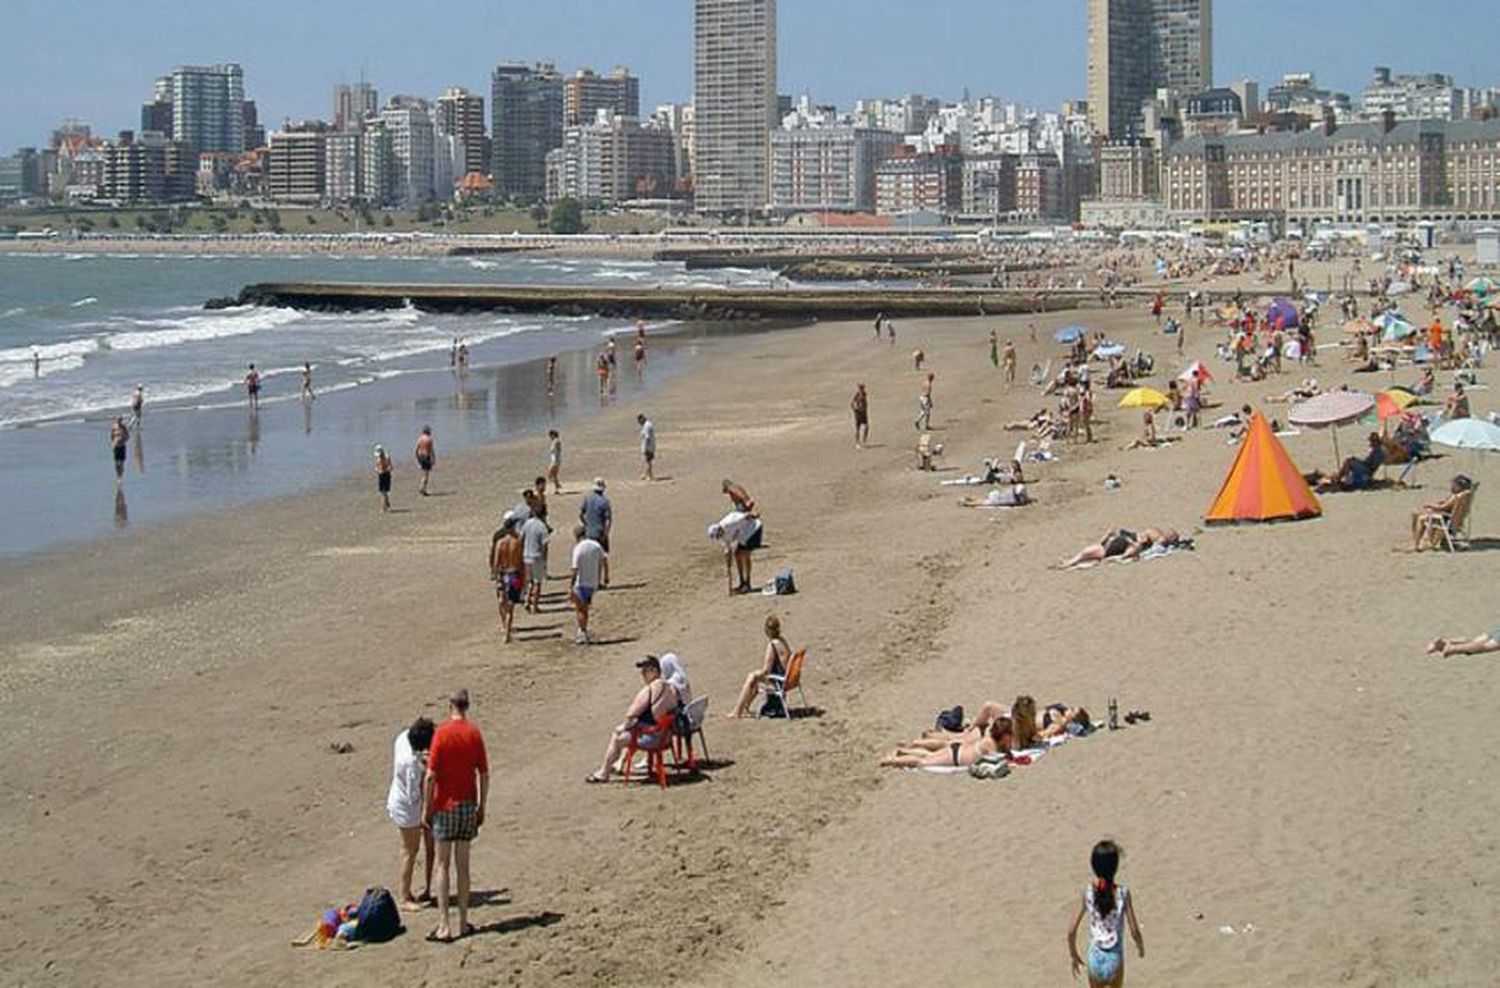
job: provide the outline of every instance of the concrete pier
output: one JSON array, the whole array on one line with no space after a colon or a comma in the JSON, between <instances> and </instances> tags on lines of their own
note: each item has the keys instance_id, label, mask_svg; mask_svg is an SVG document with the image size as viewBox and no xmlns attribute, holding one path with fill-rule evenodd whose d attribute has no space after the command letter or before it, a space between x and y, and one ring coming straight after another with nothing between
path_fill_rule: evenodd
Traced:
<instances>
[{"instance_id":1,"label":"concrete pier","mask_svg":"<svg viewBox=\"0 0 1500 988\"><path fill-rule=\"evenodd\" d=\"M428 311L455 312L490 311L601 315L632 318L639 315L684 319L872 319L881 312L892 318L1017 314L1033 311L1034 293L973 288L880 290L836 288L819 289L663 288L441 284L265 283L246 286L236 303L327 311L345 311L413 307ZM1078 307L1096 297L1089 292L1048 292L1045 307L1053 311Z\"/></svg>"}]
</instances>

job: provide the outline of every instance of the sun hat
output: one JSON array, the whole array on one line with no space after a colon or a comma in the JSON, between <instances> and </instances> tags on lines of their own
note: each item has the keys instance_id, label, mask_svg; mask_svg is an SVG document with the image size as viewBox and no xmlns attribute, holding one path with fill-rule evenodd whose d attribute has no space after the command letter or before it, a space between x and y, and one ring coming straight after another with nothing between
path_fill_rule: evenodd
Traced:
<instances>
[{"instance_id":1,"label":"sun hat","mask_svg":"<svg viewBox=\"0 0 1500 988\"><path fill-rule=\"evenodd\" d=\"M601 492L606 489L606 481L601 477L596 477L593 481L593 489L596 491Z\"/></svg>"}]
</instances>

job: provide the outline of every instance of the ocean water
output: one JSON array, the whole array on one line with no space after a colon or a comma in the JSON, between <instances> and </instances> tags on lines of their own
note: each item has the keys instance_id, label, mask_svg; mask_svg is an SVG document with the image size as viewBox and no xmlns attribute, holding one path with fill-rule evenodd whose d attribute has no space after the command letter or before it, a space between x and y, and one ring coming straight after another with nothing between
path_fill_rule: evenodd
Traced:
<instances>
[{"instance_id":1,"label":"ocean water","mask_svg":"<svg viewBox=\"0 0 1500 988\"><path fill-rule=\"evenodd\" d=\"M384 443L397 461L397 484L414 474L408 451L422 425L432 425L441 452L561 421L599 406L591 359L609 335L633 333L633 324L615 318L493 314L445 315L406 309L344 315L246 307L209 311L201 303L258 281L309 280L369 282L715 286L770 283L770 271L689 272L676 263L555 257L423 258L90 254L0 255L0 533L0 554L11 556L313 487L369 464L372 443ZM621 347L620 399L631 398L679 370L712 330L656 322L645 378L636 381L627 343ZM135 385L145 386L146 410L134 434L124 483L114 481L108 434L114 415L127 415ZM241 381L250 362L262 375L261 408L251 414ZM541 361L559 356L559 393L546 400ZM470 367L461 377L449 365L453 339L464 339ZM299 399L302 362L312 363L317 401Z\"/></svg>"}]
</instances>

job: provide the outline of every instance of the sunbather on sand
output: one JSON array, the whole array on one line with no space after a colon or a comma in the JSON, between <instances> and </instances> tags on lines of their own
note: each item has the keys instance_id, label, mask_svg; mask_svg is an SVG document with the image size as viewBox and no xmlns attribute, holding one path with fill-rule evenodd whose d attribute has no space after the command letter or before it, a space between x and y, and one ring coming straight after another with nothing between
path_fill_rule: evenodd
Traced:
<instances>
[{"instance_id":1,"label":"sunbather on sand","mask_svg":"<svg viewBox=\"0 0 1500 988\"><path fill-rule=\"evenodd\" d=\"M1436 638L1429 643L1426 650L1428 654L1440 654L1443 658L1455 655L1469 655L1500 651L1500 627L1474 637L1465 639L1452 639Z\"/></svg>"},{"instance_id":2,"label":"sunbather on sand","mask_svg":"<svg viewBox=\"0 0 1500 988\"><path fill-rule=\"evenodd\" d=\"M960 506L978 508L997 508L1023 506L1031 502L1025 485L1020 483L992 488L984 497L968 496L959 501Z\"/></svg>"},{"instance_id":3,"label":"sunbather on sand","mask_svg":"<svg viewBox=\"0 0 1500 988\"><path fill-rule=\"evenodd\" d=\"M1067 569L1087 563L1105 562L1112 559L1123 560L1133 559L1152 546L1162 546L1169 547L1184 544L1184 540L1176 530L1169 528L1147 527L1138 533L1123 529L1109 531L1098 543L1084 547L1072 558L1060 564L1060 568Z\"/></svg>"},{"instance_id":4,"label":"sunbather on sand","mask_svg":"<svg viewBox=\"0 0 1500 988\"><path fill-rule=\"evenodd\" d=\"M933 751L942 751L953 741L973 741L985 736L994 721L1007 718L1011 721L1013 734L1013 750L1020 751L1034 746L1035 740L1043 736L1042 731L1054 721L1056 710L1068 710L1060 704L1049 707L1045 713L1039 713L1034 698L1028 695L1021 695L1009 706L997 701L987 701L980 708L973 722L958 732L932 729L901 747Z\"/></svg>"},{"instance_id":5,"label":"sunbather on sand","mask_svg":"<svg viewBox=\"0 0 1500 988\"><path fill-rule=\"evenodd\" d=\"M1143 413L1143 425L1141 434L1130 443L1123 447L1124 450L1131 450L1139 448L1153 448L1176 440L1176 437L1163 438L1158 436L1156 429L1153 411L1148 410Z\"/></svg>"},{"instance_id":6,"label":"sunbather on sand","mask_svg":"<svg viewBox=\"0 0 1500 988\"><path fill-rule=\"evenodd\" d=\"M955 740L947 742L940 750L932 751L911 747L899 747L879 762L882 767L918 768L927 767L966 767L977 763L981 758L998 755L1008 758L1013 746L1012 724L1008 717L998 717L991 721L983 735L975 740Z\"/></svg>"}]
</instances>

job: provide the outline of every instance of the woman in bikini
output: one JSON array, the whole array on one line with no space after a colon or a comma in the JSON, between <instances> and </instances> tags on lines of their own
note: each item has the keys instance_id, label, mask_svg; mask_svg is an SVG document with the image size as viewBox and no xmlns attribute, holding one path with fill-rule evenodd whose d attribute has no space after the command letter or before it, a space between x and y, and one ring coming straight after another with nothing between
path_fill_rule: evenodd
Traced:
<instances>
[{"instance_id":1,"label":"woman in bikini","mask_svg":"<svg viewBox=\"0 0 1500 988\"><path fill-rule=\"evenodd\" d=\"M991 721L987 730L978 740L956 740L948 742L937 751L899 747L879 762L882 767L920 768L927 767L967 767L975 764L983 758L1000 755L1008 759L1013 746L1012 724L1009 717L998 717Z\"/></svg>"},{"instance_id":2,"label":"woman in bikini","mask_svg":"<svg viewBox=\"0 0 1500 988\"><path fill-rule=\"evenodd\" d=\"M1060 568L1067 569L1090 563L1104 562L1112 559L1125 560L1136 558L1144 551L1156 545L1169 547L1183 544L1183 539L1176 530L1168 527L1148 527L1137 533L1125 529L1111 530L1096 544L1085 547L1070 559L1060 564Z\"/></svg>"},{"instance_id":3,"label":"woman in bikini","mask_svg":"<svg viewBox=\"0 0 1500 988\"><path fill-rule=\"evenodd\" d=\"M764 631L767 641L761 667L748 673L733 711L724 715L729 719L737 719L749 716L749 708L760 687L772 676L784 675L791 655L791 649L783 637L780 619L775 615L768 615L764 622Z\"/></svg>"}]
</instances>

